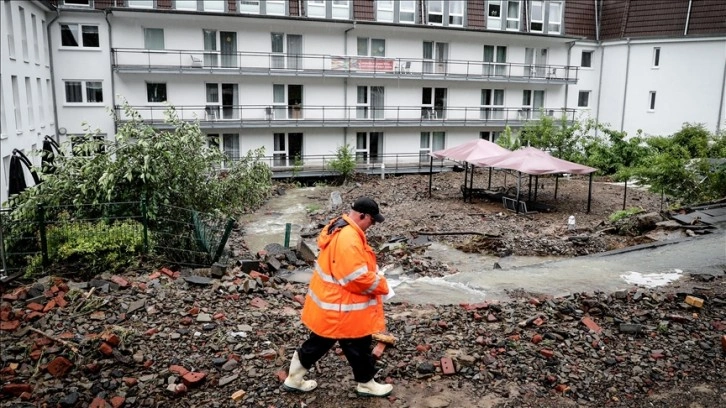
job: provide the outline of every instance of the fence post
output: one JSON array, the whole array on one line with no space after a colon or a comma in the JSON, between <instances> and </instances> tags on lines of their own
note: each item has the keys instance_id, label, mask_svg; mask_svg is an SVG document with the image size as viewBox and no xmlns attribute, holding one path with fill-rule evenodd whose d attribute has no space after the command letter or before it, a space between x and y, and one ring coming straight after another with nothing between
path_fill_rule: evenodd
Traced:
<instances>
[{"instance_id":1,"label":"fence post","mask_svg":"<svg viewBox=\"0 0 726 408\"><path fill-rule=\"evenodd\" d=\"M148 218L146 200L143 194L141 200L141 205L143 233L143 248L144 254L148 253L149 249L148 242Z\"/></svg>"},{"instance_id":2,"label":"fence post","mask_svg":"<svg viewBox=\"0 0 726 408\"><path fill-rule=\"evenodd\" d=\"M46 227L44 209L44 205L38 205L38 227L40 236L40 240L42 259L42 263L45 268L49 265L49 261L47 244Z\"/></svg>"},{"instance_id":3,"label":"fence post","mask_svg":"<svg viewBox=\"0 0 726 408\"><path fill-rule=\"evenodd\" d=\"M289 248L290 239L291 227L291 223L286 223L285 228L284 242L284 246L285 248Z\"/></svg>"}]
</instances>

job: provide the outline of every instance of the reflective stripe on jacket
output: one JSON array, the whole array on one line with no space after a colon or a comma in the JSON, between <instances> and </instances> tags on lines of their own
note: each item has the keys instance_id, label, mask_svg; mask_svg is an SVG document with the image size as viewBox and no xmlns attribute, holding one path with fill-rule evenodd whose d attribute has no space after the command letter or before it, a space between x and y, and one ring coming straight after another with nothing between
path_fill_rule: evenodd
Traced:
<instances>
[{"instance_id":1,"label":"reflective stripe on jacket","mask_svg":"<svg viewBox=\"0 0 726 408\"><path fill-rule=\"evenodd\" d=\"M323 230L318 238L319 254L306 298L302 313L302 321L312 331L320 336L336 339L357 338L384 331L385 325L381 295L387 294L389 290L386 279L377 275L376 271L377 267L375 254L368 244L364 233L346 214L341 217L348 224L337 228L332 224L341 225L340 218L333 219Z\"/></svg>"}]
</instances>

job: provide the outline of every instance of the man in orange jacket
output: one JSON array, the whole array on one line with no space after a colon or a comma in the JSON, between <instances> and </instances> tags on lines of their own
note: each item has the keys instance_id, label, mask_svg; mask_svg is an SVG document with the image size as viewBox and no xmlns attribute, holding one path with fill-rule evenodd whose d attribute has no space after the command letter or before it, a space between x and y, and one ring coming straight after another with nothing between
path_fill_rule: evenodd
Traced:
<instances>
[{"instance_id":1,"label":"man in orange jacket","mask_svg":"<svg viewBox=\"0 0 726 408\"><path fill-rule=\"evenodd\" d=\"M377 383L373 378L375 374L375 361L371 354L372 334L385 331L382 296L388 294L389 288L385 278L378 268L375 254L367 242L365 231L373 225L384 221L377 204L372 198L362 197L356 200L348 214L333 219L322 231L318 239L319 254L310 283L302 313L302 320L311 332L310 336L293 355L288 375L282 387L285 391L308 392L316 388L318 382L304 379L305 375L315 362L322 358L337 341L342 349L353 371L354 378L357 383L356 392L363 396L385 397L391 393L393 385Z\"/></svg>"}]
</instances>

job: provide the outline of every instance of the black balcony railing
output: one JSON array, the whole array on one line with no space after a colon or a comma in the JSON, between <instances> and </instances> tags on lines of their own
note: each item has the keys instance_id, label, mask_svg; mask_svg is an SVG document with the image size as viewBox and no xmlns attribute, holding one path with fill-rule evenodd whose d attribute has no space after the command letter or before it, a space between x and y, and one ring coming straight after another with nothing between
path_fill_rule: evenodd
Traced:
<instances>
[{"instance_id":1,"label":"black balcony railing","mask_svg":"<svg viewBox=\"0 0 726 408\"><path fill-rule=\"evenodd\" d=\"M496 125L520 125L528 121L537 120L544 116L549 116L559 119L564 115L567 121L575 121L576 109L490 106L483 107L403 106L388 107L348 106L269 105L213 105L183 105L174 107L179 118L186 121L201 121L203 126L224 127L232 125L254 127L295 126L422 126L451 125L461 126ZM131 106L146 122L163 123L167 106ZM116 106L117 117L122 121L130 120L121 106Z\"/></svg>"},{"instance_id":2,"label":"black balcony railing","mask_svg":"<svg viewBox=\"0 0 726 408\"><path fill-rule=\"evenodd\" d=\"M463 80L510 81L577 82L579 67L566 65L543 65L508 62L504 63L461 60L449 60L443 61L415 58L400 58L311 54L291 54L264 52L241 52L227 53L215 50L156 50L117 48L112 50L114 69L120 72L126 71L197 72L234 73L256 75L366 76L406 78L430 78Z\"/></svg>"}]
</instances>

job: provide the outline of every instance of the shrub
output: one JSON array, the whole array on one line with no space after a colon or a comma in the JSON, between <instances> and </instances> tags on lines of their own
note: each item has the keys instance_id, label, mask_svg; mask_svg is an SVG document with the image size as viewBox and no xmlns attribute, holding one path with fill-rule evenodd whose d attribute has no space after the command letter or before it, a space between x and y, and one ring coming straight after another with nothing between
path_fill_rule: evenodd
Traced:
<instances>
[{"instance_id":1,"label":"shrub","mask_svg":"<svg viewBox=\"0 0 726 408\"><path fill-rule=\"evenodd\" d=\"M336 158L332 160L328 163L329 168L339 173L343 181L346 182L351 179L355 171L356 162L355 161L355 156L350 146L346 145L342 146L339 146L336 152Z\"/></svg>"},{"instance_id":2,"label":"shrub","mask_svg":"<svg viewBox=\"0 0 726 408\"><path fill-rule=\"evenodd\" d=\"M623 219L631 217L633 215L640 213L644 211L642 208L632 207L624 210L617 211L609 216L610 222L616 222Z\"/></svg>"}]
</instances>

